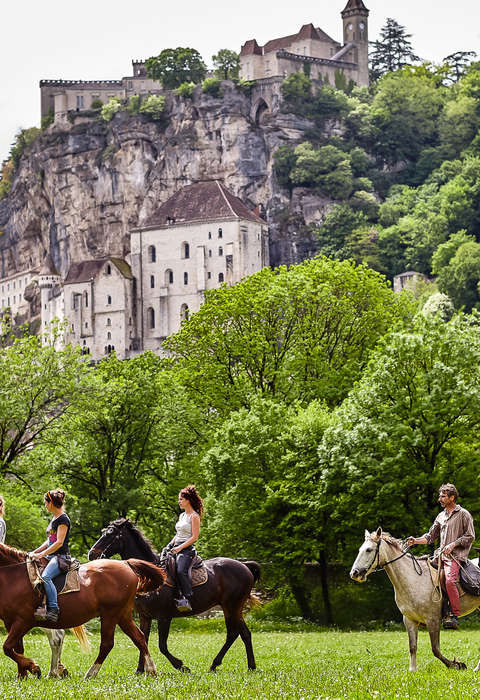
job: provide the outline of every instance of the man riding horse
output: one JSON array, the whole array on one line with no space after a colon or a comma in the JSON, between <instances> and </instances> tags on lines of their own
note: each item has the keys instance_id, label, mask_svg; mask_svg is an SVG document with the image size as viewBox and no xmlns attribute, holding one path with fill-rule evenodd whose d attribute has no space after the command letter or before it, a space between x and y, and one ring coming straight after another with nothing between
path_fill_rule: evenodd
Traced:
<instances>
[{"instance_id":1,"label":"man riding horse","mask_svg":"<svg viewBox=\"0 0 480 700\"><path fill-rule=\"evenodd\" d=\"M409 546L420 544L431 544L440 538L440 546L434 551L434 557L445 572L446 588L448 597L450 602L451 612L444 621L444 627L452 629L458 629L458 618L460 614L460 608L459 593L456 585L459 575L460 562L467 560L475 535L472 516L468 511L456 503L458 492L454 484L446 483L439 488L439 501L444 510L437 516L429 532L417 538L411 536L406 540Z\"/></svg>"}]
</instances>

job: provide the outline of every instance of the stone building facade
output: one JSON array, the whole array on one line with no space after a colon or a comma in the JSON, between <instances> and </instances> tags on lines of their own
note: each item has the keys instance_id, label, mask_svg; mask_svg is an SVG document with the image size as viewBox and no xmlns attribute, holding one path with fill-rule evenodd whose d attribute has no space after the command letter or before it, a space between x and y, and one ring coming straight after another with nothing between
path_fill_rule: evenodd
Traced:
<instances>
[{"instance_id":1,"label":"stone building facade","mask_svg":"<svg viewBox=\"0 0 480 700\"><path fill-rule=\"evenodd\" d=\"M96 81L74 80L40 80L41 106L41 117L46 116L51 111L54 115L54 122L66 121L69 111L81 111L90 109L94 100L101 100L104 104L112 97L126 99L134 95L159 94L162 90L161 84L157 81L148 78L144 61L132 60L132 75L118 80L100 80Z\"/></svg>"},{"instance_id":2,"label":"stone building facade","mask_svg":"<svg viewBox=\"0 0 480 700\"><path fill-rule=\"evenodd\" d=\"M339 73L343 73L347 81L352 80L358 85L369 85L368 56L368 19L369 11L361 0L349 0L341 13L343 28L343 43L334 40L321 29L311 24L303 25L297 33L268 41L265 45L259 46L255 39L249 40L242 46L240 56L241 65L240 76L247 80L261 80L274 77L283 79L294 73L304 72L314 79L334 85Z\"/></svg>"},{"instance_id":3,"label":"stone building facade","mask_svg":"<svg viewBox=\"0 0 480 700\"><path fill-rule=\"evenodd\" d=\"M29 313L29 303L25 296L25 292L32 283L36 282L38 275L38 268L15 273L0 280L0 312L3 314L8 310L12 320L19 316L23 316Z\"/></svg>"},{"instance_id":4,"label":"stone building facade","mask_svg":"<svg viewBox=\"0 0 480 700\"><path fill-rule=\"evenodd\" d=\"M131 231L131 253L128 260L112 257L72 263L63 281L50 256L46 258L38 276L41 298L41 326L46 342L51 342L51 332L58 321L63 328L61 336L56 338L57 347L70 343L78 346L95 361L114 351L121 360L147 350L161 354L163 342L167 336L179 330L183 320L201 307L206 290L234 284L268 265L268 231L266 222L218 181L208 181L185 186L164 203L140 226Z\"/></svg>"}]
</instances>

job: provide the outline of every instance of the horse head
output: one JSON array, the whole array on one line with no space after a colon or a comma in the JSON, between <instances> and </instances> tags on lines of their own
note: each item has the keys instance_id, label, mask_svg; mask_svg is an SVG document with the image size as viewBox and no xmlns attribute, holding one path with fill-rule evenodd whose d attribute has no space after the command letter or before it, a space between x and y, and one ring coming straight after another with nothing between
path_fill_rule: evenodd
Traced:
<instances>
[{"instance_id":1,"label":"horse head","mask_svg":"<svg viewBox=\"0 0 480 700\"><path fill-rule=\"evenodd\" d=\"M382 541L382 528L378 526L377 531L370 533L365 529L365 540L359 550L350 572L350 577L354 580L361 583L365 582L368 576L377 566L381 565L380 558L380 545Z\"/></svg>"},{"instance_id":2,"label":"horse head","mask_svg":"<svg viewBox=\"0 0 480 700\"><path fill-rule=\"evenodd\" d=\"M115 554L122 555L123 549L124 527L128 520L124 518L110 522L108 526L102 529L100 538L94 544L90 549L88 553L88 560L94 560L100 558L109 557Z\"/></svg>"}]
</instances>

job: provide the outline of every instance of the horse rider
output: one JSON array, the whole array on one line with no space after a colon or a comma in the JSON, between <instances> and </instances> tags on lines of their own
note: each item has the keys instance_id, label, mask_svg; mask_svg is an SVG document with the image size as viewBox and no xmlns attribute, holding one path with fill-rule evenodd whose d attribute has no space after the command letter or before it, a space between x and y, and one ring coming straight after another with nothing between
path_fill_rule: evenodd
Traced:
<instances>
[{"instance_id":1,"label":"horse rider","mask_svg":"<svg viewBox=\"0 0 480 700\"><path fill-rule=\"evenodd\" d=\"M6 526L4 518L5 505L5 501L3 497L3 496L0 495L0 543L4 543L5 542L6 532Z\"/></svg>"},{"instance_id":2,"label":"horse rider","mask_svg":"<svg viewBox=\"0 0 480 700\"><path fill-rule=\"evenodd\" d=\"M63 571L59 566L59 557L70 559L69 544L70 520L64 509L65 492L59 488L44 493L44 501L47 511L52 514L52 518L47 528L47 540L35 550L29 553L30 559L40 559L45 556L49 561L42 575L47 601L47 609L46 620L50 622L57 622L59 615L57 592L52 580Z\"/></svg>"},{"instance_id":3,"label":"horse rider","mask_svg":"<svg viewBox=\"0 0 480 700\"><path fill-rule=\"evenodd\" d=\"M183 510L175 526L176 534L163 550L161 555L163 559L169 553L176 555L177 574L181 597L176 601L177 609L181 612L192 612L191 601L192 593L191 570L196 551L193 545L198 539L203 511L203 502L194 485L189 485L180 491L178 498L179 507Z\"/></svg>"},{"instance_id":4,"label":"horse rider","mask_svg":"<svg viewBox=\"0 0 480 700\"><path fill-rule=\"evenodd\" d=\"M434 557L444 569L447 594L450 602L451 612L444 621L444 627L452 629L458 629L458 618L460 614L459 594L456 584L459 577L460 562L467 561L471 546L475 538L475 534L472 516L467 510L457 504L458 492L453 484L448 483L440 486L439 491L439 501L443 509L436 518L428 533L418 538L410 537L406 540L409 546L420 544L431 544L440 538L440 544L434 553Z\"/></svg>"}]
</instances>

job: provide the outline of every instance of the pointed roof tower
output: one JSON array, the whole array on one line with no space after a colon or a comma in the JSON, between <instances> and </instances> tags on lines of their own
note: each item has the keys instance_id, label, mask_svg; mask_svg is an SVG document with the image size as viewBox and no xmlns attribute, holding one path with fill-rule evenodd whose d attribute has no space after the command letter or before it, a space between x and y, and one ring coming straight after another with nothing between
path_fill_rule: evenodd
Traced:
<instances>
[{"instance_id":1,"label":"pointed roof tower","mask_svg":"<svg viewBox=\"0 0 480 700\"><path fill-rule=\"evenodd\" d=\"M362 0L348 0L348 1L344 9L341 13L342 18L344 19L347 17L355 15L361 15L368 16L369 10L365 6Z\"/></svg>"}]
</instances>

